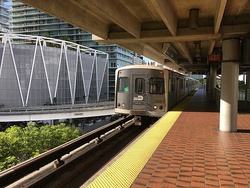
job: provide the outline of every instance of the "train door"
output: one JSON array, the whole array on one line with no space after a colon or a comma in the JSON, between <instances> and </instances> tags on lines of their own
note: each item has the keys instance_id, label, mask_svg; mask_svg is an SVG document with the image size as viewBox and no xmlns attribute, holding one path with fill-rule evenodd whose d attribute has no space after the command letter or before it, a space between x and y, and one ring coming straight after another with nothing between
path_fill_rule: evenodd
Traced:
<instances>
[{"instance_id":1,"label":"train door","mask_svg":"<svg viewBox=\"0 0 250 188\"><path fill-rule=\"evenodd\" d=\"M177 102L177 82L176 75L172 72L170 72L169 75L169 85L168 100L168 109L171 109Z\"/></svg>"},{"instance_id":2,"label":"train door","mask_svg":"<svg viewBox=\"0 0 250 188\"><path fill-rule=\"evenodd\" d=\"M180 95L180 79L177 75L176 78L176 89L175 87L176 91L176 105L179 101Z\"/></svg>"},{"instance_id":3,"label":"train door","mask_svg":"<svg viewBox=\"0 0 250 188\"><path fill-rule=\"evenodd\" d=\"M149 82L147 80L147 74L133 74L132 77L133 82L135 82L131 85L133 85L132 92L132 102L131 107L132 105L132 111L135 116L136 114L137 111L138 113L139 114L143 114L145 111L145 116L147 111L148 97L148 84L145 83Z\"/></svg>"},{"instance_id":4,"label":"train door","mask_svg":"<svg viewBox=\"0 0 250 188\"><path fill-rule=\"evenodd\" d=\"M177 103L182 100L185 96L185 90L184 85L185 81L185 77L181 75L178 75L177 80Z\"/></svg>"}]
</instances>

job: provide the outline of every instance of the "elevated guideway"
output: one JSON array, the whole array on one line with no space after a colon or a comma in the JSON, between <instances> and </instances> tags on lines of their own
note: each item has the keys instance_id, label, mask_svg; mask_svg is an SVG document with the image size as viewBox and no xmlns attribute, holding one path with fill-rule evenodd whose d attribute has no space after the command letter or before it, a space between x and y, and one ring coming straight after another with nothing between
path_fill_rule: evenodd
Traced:
<instances>
[{"instance_id":1,"label":"elevated guideway","mask_svg":"<svg viewBox=\"0 0 250 188\"><path fill-rule=\"evenodd\" d=\"M38 107L22 108L12 108L8 109L6 108L0 109L0 122L4 122L27 121L49 120L62 119L67 119L80 118L89 117L102 116L106 116L114 114L114 106L113 101L109 101L111 102L105 102L91 103L84 105L73 105L75 106L69 105L47 106Z\"/></svg>"}]
</instances>

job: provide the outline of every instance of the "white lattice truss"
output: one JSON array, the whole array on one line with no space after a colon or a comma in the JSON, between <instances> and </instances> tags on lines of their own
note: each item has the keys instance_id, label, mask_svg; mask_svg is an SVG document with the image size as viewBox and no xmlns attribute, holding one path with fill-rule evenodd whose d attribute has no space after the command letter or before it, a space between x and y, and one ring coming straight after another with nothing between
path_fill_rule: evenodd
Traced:
<instances>
[{"instance_id":1,"label":"white lattice truss","mask_svg":"<svg viewBox=\"0 0 250 188\"><path fill-rule=\"evenodd\" d=\"M42 65L44 69L47 84L47 88L49 93L49 99L51 104L53 104L53 99L57 96L59 79L62 63L62 59L65 58L66 64L66 68L68 76L69 87L71 98L71 104L74 105L75 104L76 82L78 67L77 63L80 63L81 72L83 80L83 83L85 102L88 103L90 94L91 85L91 81L94 75L93 72L95 72L96 90L96 101L99 101L104 79L108 79L107 75L104 74L108 74L108 54L97 50L93 49L71 42L46 37L25 35L9 34L2 34L0 37L2 40L3 49L2 54L0 68L0 78L1 80L4 69L6 50L10 51L17 83L21 101L22 107L28 106L30 96L31 86L32 81L35 74L34 69L36 62L38 52L42 59ZM20 44L26 45L27 44L35 46L34 53L30 57L32 62L31 65L29 81L27 89L28 90L24 92L22 85L20 81L15 55L13 49L13 44L17 44L21 46ZM57 45L57 49L60 50L60 56L58 64L58 68L56 78L56 83L52 86L49 79L46 61L44 49L49 48L47 44L52 44ZM88 71L88 75L84 75L84 69L83 65L84 59L81 59L87 55L92 58L91 67ZM69 51L74 51L75 57L75 64L76 64L73 71L71 63L73 61L69 62L68 58ZM102 63L102 70L98 70L98 64L101 59ZM108 80L106 80L107 86L108 89ZM108 101L108 91L106 94ZM25 97L23 93L26 95Z\"/></svg>"}]
</instances>

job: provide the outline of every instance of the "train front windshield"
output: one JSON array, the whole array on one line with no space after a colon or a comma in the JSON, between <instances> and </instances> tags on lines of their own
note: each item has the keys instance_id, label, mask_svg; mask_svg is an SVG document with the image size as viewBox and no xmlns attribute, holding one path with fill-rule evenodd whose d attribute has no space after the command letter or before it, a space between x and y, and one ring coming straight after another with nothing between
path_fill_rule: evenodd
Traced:
<instances>
[{"instance_id":1,"label":"train front windshield","mask_svg":"<svg viewBox=\"0 0 250 188\"><path fill-rule=\"evenodd\" d=\"M163 94L164 92L164 82L163 78L155 78L153 77L149 79L149 90L151 94Z\"/></svg>"},{"instance_id":2,"label":"train front windshield","mask_svg":"<svg viewBox=\"0 0 250 188\"><path fill-rule=\"evenodd\" d=\"M119 88L118 91L121 92L129 92L129 78L127 77L120 77L119 80L118 84Z\"/></svg>"},{"instance_id":3,"label":"train front windshield","mask_svg":"<svg viewBox=\"0 0 250 188\"><path fill-rule=\"evenodd\" d=\"M153 77L149 79L149 93L152 94L163 94L164 92L164 79L162 78L157 78ZM118 92L128 92L130 91L129 82L129 78L127 77L120 77L118 83ZM136 77L134 86L135 88L135 93L140 94L145 93L145 79L143 78L137 78Z\"/></svg>"}]
</instances>

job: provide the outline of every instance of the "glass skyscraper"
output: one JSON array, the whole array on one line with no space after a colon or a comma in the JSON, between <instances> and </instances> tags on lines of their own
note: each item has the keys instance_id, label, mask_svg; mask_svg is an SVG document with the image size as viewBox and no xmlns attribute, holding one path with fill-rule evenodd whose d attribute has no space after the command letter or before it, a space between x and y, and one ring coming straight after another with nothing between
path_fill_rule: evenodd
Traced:
<instances>
[{"instance_id":1,"label":"glass skyscraper","mask_svg":"<svg viewBox=\"0 0 250 188\"><path fill-rule=\"evenodd\" d=\"M9 32L10 18L10 9L11 9L10 5L11 1L9 0L0 0L0 31L1 33L5 33Z\"/></svg>"}]
</instances>

